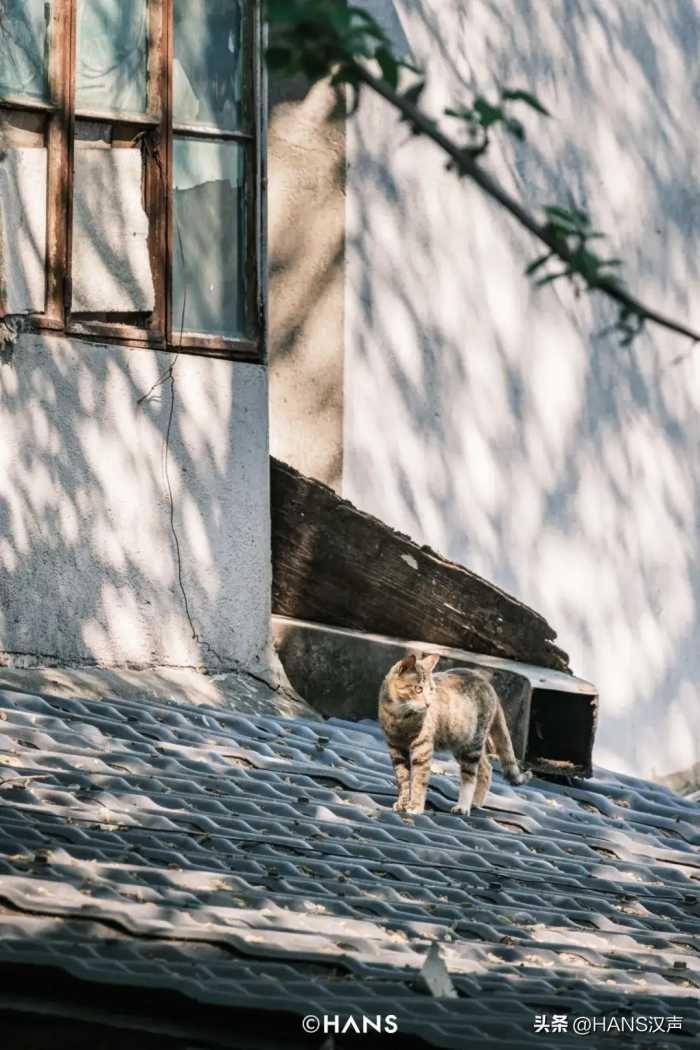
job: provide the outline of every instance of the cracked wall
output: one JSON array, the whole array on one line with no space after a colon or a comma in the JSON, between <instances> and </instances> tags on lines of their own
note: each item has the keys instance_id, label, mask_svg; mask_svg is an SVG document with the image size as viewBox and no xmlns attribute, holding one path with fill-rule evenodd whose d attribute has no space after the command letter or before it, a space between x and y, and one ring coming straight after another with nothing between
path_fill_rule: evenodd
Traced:
<instances>
[{"instance_id":1,"label":"cracked wall","mask_svg":"<svg viewBox=\"0 0 700 1050\"><path fill-rule=\"evenodd\" d=\"M0 366L0 662L33 666L48 662L126 666L196 666L212 671L240 667L258 673L268 673L270 571L266 370L260 366L179 355L169 380L170 355L26 334L19 337L10 360Z\"/></svg>"}]
</instances>

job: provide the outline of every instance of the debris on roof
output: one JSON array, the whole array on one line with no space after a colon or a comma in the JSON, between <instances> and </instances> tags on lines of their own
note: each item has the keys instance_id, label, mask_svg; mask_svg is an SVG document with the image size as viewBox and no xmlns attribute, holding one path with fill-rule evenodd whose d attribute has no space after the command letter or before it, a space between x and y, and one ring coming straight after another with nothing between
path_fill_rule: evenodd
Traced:
<instances>
[{"instance_id":1,"label":"debris on roof","mask_svg":"<svg viewBox=\"0 0 700 1050\"><path fill-rule=\"evenodd\" d=\"M671 774L666 776L659 777L658 782L666 786L678 794L686 796L693 800L700 800L700 760L688 768Z\"/></svg>"},{"instance_id":2,"label":"debris on roof","mask_svg":"<svg viewBox=\"0 0 700 1050\"><path fill-rule=\"evenodd\" d=\"M556 632L540 614L489 581L402 534L343 499L323 483L303 475L285 463L271 458L272 565L273 570L272 611L282 616L395 637L421 639L426 643L454 647L565 671L569 670L568 655L555 644Z\"/></svg>"},{"instance_id":3,"label":"debris on roof","mask_svg":"<svg viewBox=\"0 0 700 1050\"><path fill-rule=\"evenodd\" d=\"M659 1017L680 1019L681 1027L648 1044L680 1050L700 1031L700 807L656 785L599 771L594 779L573 787L537 780L515 789L496 776L486 807L465 820L449 814L458 789L449 765L432 777L427 814L411 819L393 812L394 787L386 747L376 724L247 716L183 704L42 696L0 689L0 963L3 1011L35 1016L70 1011L76 1023L117 988L115 1017L136 1011L151 1031L170 1031L186 1005L190 1028L198 1015L196 1050L222 1046L322 1046L325 1035L304 1036L301 1017L396 1015L395 1046L524 1048L542 1046L542 1017ZM257 1042L243 1040L243 1019L253 1011L266 1018L268 1044L258 1021ZM545 1036L548 1049L581 1045L561 1024ZM147 995L125 995L127 989L149 990ZM639 1045L624 1031L625 1046Z\"/></svg>"}]
</instances>

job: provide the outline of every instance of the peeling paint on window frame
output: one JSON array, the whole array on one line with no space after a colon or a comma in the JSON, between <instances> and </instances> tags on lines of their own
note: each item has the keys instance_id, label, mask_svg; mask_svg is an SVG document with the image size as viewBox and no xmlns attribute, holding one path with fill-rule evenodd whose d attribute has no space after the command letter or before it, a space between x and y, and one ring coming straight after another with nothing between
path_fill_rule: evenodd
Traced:
<instances>
[{"instance_id":1,"label":"peeling paint on window frame","mask_svg":"<svg viewBox=\"0 0 700 1050\"><path fill-rule=\"evenodd\" d=\"M31 98L0 97L0 112L22 110L45 116L48 174L46 270L46 307L43 314L31 314L27 325L35 330L59 332L90 342L109 343L263 363L266 358L265 161L265 79L262 52L263 28L259 0L249 0L244 6L244 100L251 124L243 131L229 131L172 124L173 0L150 0L149 91L147 115L110 113L102 110L75 109L75 80L77 37L77 0L53 0L50 29L49 76L49 102ZM98 320L71 317L72 207L76 120L104 120L138 142L144 158L144 206L149 218L149 253L155 289L155 308L146 327L126 322L117 314ZM245 264L245 338L233 338L178 331L171 312L172 295L173 207L172 162L173 138L177 132L238 141L246 144L246 222L248 237Z\"/></svg>"}]
</instances>

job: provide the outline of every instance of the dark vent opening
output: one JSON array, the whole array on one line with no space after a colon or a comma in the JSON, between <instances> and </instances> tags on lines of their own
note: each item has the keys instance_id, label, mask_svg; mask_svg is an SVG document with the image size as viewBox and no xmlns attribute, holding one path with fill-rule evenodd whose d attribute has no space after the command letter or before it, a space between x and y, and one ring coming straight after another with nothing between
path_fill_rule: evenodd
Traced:
<instances>
[{"instance_id":1,"label":"dark vent opening","mask_svg":"<svg viewBox=\"0 0 700 1050\"><path fill-rule=\"evenodd\" d=\"M545 689L534 689L532 693L527 754L527 764L548 768L553 774L560 770L563 776L574 773L590 775L596 708L596 695L574 693Z\"/></svg>"}]
</instances>

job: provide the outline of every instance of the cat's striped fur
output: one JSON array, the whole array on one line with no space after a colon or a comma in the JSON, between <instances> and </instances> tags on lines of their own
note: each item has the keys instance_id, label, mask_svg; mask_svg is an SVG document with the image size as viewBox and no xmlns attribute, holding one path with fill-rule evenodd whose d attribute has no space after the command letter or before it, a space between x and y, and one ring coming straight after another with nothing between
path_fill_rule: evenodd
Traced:
<instances>
[{"instance_id":1,"label":"cat's striped fur","mask_svg":"<svg viewBox=\"0 0 700 1050\"><path fill-rule=\"evenodd\" d=\"M469 815L472 805L482 805L491 783L491 764L485 748L489 735L501 762L504 775L511 783L521 784L530 779L531 773L521 771L515 755L504 714L497 694L487 679L477 671L461 668L433 674L439 656L429 655L420 659L412 653L391 667L382 684L379 696L379 720L385 733L399 791L394 809L416 814L424 811L433 750L450 750L459 763L461 770L459 800L453 811Z\"/></svg>"}]
</instances>

